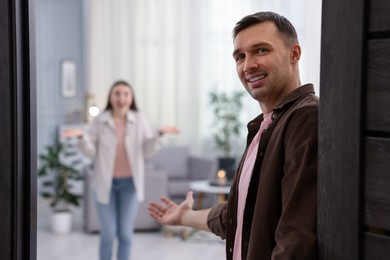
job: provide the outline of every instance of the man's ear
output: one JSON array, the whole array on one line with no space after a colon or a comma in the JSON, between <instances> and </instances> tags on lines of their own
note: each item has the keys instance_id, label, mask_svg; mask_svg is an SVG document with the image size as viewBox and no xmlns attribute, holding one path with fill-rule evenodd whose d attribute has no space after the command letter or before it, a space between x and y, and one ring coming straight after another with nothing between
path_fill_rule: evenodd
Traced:
<instances>
[{"instance_id":1,"label":"man's ear","mask_svg":"<svg viewBox=\"0 0 390 260\"><path fill-rule=\"evenodd\" d=\"M298 63L299 59L300 61L301 52L301 48L299 44L293 44L291 48L291 62L294 63Z\"/></svg>"}]
</instances>

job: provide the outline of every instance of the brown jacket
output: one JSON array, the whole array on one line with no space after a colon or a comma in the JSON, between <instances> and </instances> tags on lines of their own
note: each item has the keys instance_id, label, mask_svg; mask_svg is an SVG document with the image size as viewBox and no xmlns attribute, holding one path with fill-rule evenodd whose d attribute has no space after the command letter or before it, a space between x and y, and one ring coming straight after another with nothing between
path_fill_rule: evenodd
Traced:
<instances>
[{"instance_id":1,"label":"brown jacket","mask_svg":"<svg viewBox=\"0 0 390 260\"><path fill-rule=\"evenodd\" d=\"M242 260L293 260L317 260L316 216L317 212L317 154L318 132L318 99L314 94L313 86L309 84L301 87L286 96L273 110L272 122L262 134L254 167L248 191L244 214L242 245ZM226 240L226 251L227 259L231 260L235 236L238 186L243 161L242 159L236 173L227 203L221 203L212 208L208 217L208 226L216 234ZM258 130L263 118L262 114L248 124L248 131L247 148Z\"/></svg>"}]
</instances>

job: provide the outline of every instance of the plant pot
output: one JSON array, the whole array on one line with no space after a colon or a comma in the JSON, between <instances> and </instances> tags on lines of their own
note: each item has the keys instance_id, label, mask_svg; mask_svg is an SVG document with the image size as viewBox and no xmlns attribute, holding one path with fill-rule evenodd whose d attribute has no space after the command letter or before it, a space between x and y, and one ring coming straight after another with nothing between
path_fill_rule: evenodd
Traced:
<instances>
[{"instance_id":1,"label":"plant pot","mask_svg":"<svg viewBox=\"0 0 390 260\"><path fill-rule=\"evenodd\" d=\"M53 233L58 234L66 234L70 232L72 227L72 213L68 211L64 211L62 212L53 212L51 216L51 229Z\"/></svg>"},{"instance_id":2,"label":"plant pot","mask_svg":"<svg viewBox=\"0 0 390 260\"><path fill-rule=\"evenodd\" d=\"M232 180L234 176L236 168L236 159L232 157L219 157L218 159L219 169L225 170L227 179L230 180Z\"/></svg>"}]
</instances>

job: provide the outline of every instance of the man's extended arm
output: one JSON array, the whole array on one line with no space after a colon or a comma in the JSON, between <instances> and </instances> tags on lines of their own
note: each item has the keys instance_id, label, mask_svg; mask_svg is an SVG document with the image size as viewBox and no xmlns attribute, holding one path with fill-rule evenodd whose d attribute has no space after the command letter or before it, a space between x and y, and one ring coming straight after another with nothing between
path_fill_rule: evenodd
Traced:
<instances>
[{"instance_id":1,"label":"man's extended arm","mask_svg":"<svg viewBox=\"0 0 390 260\"><path fill-rule=\"evenodd\" d=\"M193 210L193 206L194 202L192 192L188 192L186 198L182 203L178 205L164 196L161 200L165 205L164 206L153 202L150 203L148 209L150 216L158 222L162 224L171 225L179 225L186 226L203 230L210 231L207 225L207 219L210 209L198 210Z\"/></svg>"}]
</instances>

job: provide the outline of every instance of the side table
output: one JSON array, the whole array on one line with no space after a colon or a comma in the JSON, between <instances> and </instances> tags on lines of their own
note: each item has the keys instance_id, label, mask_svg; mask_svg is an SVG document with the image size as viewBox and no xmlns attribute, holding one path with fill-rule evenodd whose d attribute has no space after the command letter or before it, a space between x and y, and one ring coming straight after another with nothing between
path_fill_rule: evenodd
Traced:
<instances>
[{"instance_id":1,"label":"side table","mask_svg":"<svg viewBox=\"0 0 390 260\"><path fill-rule=\"evenodd\" d=\"M225 195L229 194L230 190L230 186L220 186L212 185L210 184L210 180L196 180L198 181L194 181L189 184L191 190L198 192L199 194L197 202L197 209L201 209L202 207L203 199L205 194L207 193L212 194L216 194L219 202L224 202L225 200Z\"/></svg>"}]
</instances>

